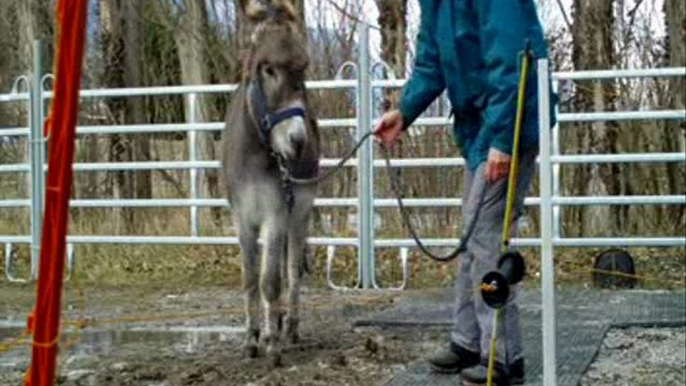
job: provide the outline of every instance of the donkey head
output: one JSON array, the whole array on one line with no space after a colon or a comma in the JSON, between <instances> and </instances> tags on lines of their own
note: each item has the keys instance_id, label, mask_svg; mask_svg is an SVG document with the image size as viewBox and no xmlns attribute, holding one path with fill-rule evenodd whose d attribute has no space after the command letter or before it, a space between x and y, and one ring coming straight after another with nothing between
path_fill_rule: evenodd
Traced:
<instances>
[{"instance_id":1,"label":"donkey head","mask_svg":"<svg viewBox=\"0 0 686 386\"><path fill-rule=\"evenodd\" d=\"M305 88L305 75L309 60L304 38L298 26L296 12L287 0L249 0L245 6L245 13L254 27L246 70L247 82L248 103L251 115L257 124L260 137L263 143L268 144L273 152L288 160L298 159L311 134L306 115L308 109Z\"/></svg>"}]
</instances>

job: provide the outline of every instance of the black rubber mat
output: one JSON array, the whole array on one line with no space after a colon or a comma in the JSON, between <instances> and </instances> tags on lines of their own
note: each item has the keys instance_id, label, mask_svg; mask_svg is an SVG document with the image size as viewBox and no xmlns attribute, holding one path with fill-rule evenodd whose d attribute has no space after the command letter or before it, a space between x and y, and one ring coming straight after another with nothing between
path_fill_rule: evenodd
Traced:
<instances>
[{"instance_id":1,"label":"black rubber mat","mask_svg":"<svg viewBox=\"0 0 686 386\"><path fill-rule=\"evenodd\" d=\"M686 291L605 291L583 290L558 290L556 294L557 310L557 332L558 354L557 362L558 386L576 386L595 357L608 330L614 327L647 326L686 326ZM394 308L355 322L356 327L373 326L386 328L420 326L442 326L450 328L452 308L450 292L430 298L404 299ZM541 295L539 291L527 291L519 302L526 363L527 385L542 385ZM461 384L458 375L441 375L432 373L424 360L417 360L383 386L417 386L421 385L452 386Z\"/></svg>"}]
</instances>

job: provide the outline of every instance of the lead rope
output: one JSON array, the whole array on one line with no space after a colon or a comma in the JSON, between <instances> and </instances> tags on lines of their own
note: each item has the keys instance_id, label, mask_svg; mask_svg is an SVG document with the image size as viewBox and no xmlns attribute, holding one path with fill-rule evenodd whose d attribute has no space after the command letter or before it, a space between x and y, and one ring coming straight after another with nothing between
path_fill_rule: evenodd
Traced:
<instances>
[{"instance_id":1,"label":"lead rope","mask_svg":"<svg viewBox=\"0 0 686 386\"><path fill-rule=\"evenodd\" d=\"M472 217L467 227L465 234L460 238L459 243L455 249L446 255L436 255L430 252L427 247L423 244L410 220L410 214L403 203L404 194L402 193L401 180L400 176L391 172L392 168L390 161L390 152L388 148L385 144L381 143L380 145L387 169L389 170L389 180L391 188L396 198L403 223L406 228L421 251L428 257L435 261L443 263L450 262L467 249L467 243L471 236L475 227L485 194L487 187L486 183L479 195L479 200L476 211ZM283 165L281 161L279 163L282 176L282 183L285 184L289 181L296 185L307 185L321 182L331 177L343 167L345 163L353 157L357 151L375 132L368 132L362 136L355 146L346 156L342 158L332 170L326 174L306 179L292 177L288 168ZM291 200L292 192L292 184L290 190L286 188L286 198Z\"/></svg>"},{"instance_id":2,"label":"lead rope","mask_svg":"<svg viewBox=\"0 0 686 386\"><path fill-rule=\"evenodd\" d=\"M527 41L524 51L520 54L522 57L522 63L519 86L515 126L512 153L512 161L510 165L510 169L506 202L506 207L503 225L503 230L501 242L501 254L505 253L509 250L510 224L512 219L518 171L519 157L519 144L523 115L524 101L529 63L529 50ZM494 308L493 325L488 363L487 382L487 386L492 386L493 382L493 374L495 365L496 349L496 341L498 322L500 315L500 308ZM506 362L504 366L510 366Z\"/></svg>"},{"instance_id":3,"label":"lead rope","mask_svg":"<svg viewBox=\"0 0 686 386\"><path fill-rule=\"evenodd\" d=\"M330 178L331 177L344 167L345 163L351 159L356 153L359 149L375 132L371 131L364 134L352 149L332 168L330 172L310 178L296 178L291 176L290 179L294 184L299 185L306 185L315 184L321 182Z\"/></svg>"},{"instance_id":4,"label":"lead rope","mask_svg":"<svg viewBox=\"0 0 686 386\"><path fill-rule=\"evenodd\" d=\"M418 236L416 231L410 220L410 213L404 206L402 199L404 197L401 186L401 180L399 173L394 175L391 171L390 157L388 147L382 143L380 145L389 173L389 179L392 190L396 198L403 223L412 237L416 244L425 255L435 261L440 262L450 262L467 249L467 243L473 233L485 195L487 184L484 185L479 195L479 201L477 205L476 210L471 219L468 225L464 235L460 238L458 246L451 252L445 255L436 255L430 252L422 242Z\"/></svg>"}]
</instances>

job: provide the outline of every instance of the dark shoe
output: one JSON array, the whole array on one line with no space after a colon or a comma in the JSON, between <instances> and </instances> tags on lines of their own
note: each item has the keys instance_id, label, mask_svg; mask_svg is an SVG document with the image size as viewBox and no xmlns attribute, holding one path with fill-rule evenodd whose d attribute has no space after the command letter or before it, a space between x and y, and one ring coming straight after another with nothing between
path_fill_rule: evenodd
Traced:
<instances>
[{"instance_id":1,"label":"dark shoe","mask_svg":"<svg viewBox=\"0 0 686 386\"><path fill-rule=\"evenodd\" d=\"M493 384L499 386L520 385L524 383L524 359L521 358L512 363L506 371L505 367L501 364L496 362L493 375ZM479 365L463 370L460 375L464 384L471 386L487 385L488 365L487 361L482 361Z\"/></svg>"},{"instance_id":2,"label":"dark shoe","mask_svg":"<svg viewBox=\"0 0 686 386\"><path fill-rule=\"evenodd\" d=\"M477 364L480 362L480 355L477 353L469 351L459 346L452 341L448 347L440 350L435 354L427 359L428 361L434 371L441 373L453 374L458 373L464 369L468 368Z\"/></svg>"},{"instance_id":3,"label":"dark shoe","mask_svg":"<svg viewBox=\"0 0 686 386\"><path fill-rule=\"evenodd\" d=\"M519 385L524 384L525 378L525 373L524 358L520 358L513 362L509 367L509 376L511 385Z\"/></svg>"},{"instance_id":4,"label":"dark shoe","mask_svg":"<svg viewBox=\"0 0 686 386\"><path fill-rule=\"evenodd\" d=\"M464 386L481 386L487 384L488 376L488 365L482 363L464 370L460 374ZM508 386L510 385L507 374L500 364L496 363L492 379L492 384L495 386Z\"/></svg>"}]
</instances>

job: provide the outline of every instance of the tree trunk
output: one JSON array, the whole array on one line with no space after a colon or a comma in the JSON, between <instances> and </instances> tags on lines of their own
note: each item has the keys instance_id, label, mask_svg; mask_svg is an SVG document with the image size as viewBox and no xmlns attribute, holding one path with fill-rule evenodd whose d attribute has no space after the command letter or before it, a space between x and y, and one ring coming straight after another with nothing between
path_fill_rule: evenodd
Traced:
<instances>
[{"instance_id":1,"label":"tree trunk","mask_svg":"<svg viewBox=\"0 0 686 386\"><path fill-rule=\"evenodd\" d=\"M119 6L119 2L115 0L100 0L100 18L104 74L101 83L104 87L113 88L125 87L124 57L125 53L123 34L123 25L122 10ZM133 151L129 137L113 134L110 138L108 157L110 162L128 162L133 161ZM134 177L131 172L117 170L114 174L114 196L120 198L135 198ZM123 98L108 98L106 103L111 119L116 123L121 123L125 121L127 114L126 103ZM123 227L124 231L129 234L135 232L134 211L130 208L122 208L119 212L120 220L117 227Z\"/></svg>"},{"instance_id":2,"label":"tree trunk","mask_svg":"<svg viewBox=\"0 0 686 386\"><path fill-rule=\"evenodd\" d=\"M664 5L665 24L667 36L667 59L669 67L682 67L686 66L686 19L686 3L681 0L665 0ZM686 123L682 121L668 121L665 125L664 139L662 146L664 152L675 152L686 153ZM669 85L669 108L682 110L686 108L686 79L682 77L673 77ZM669 193L674 195L685 194L686 178L686 173L681 165L670 162L667 166ZM672 214L669 224L682 224L686 219L686 209L682 206L672 206L668 208Z\"/></svg>"},{"instance_id":3,"label":"tree trunk","mask_svg":"<svg viewBox=\"0 0 686 386\"><path fill-rule=\"evenodd\" d=\"M53 70L48 61L52 56L50 50L53 37L52 28L53 18L51 10L53 5L51 1L47 0L15 0L16 4L17 24L18 22L19 49L17 53L21 72L25 74L29 74L33 72L33 44L36 39L43 40L45 44L43 48L47 50L44 54L43 72Z\"/></svg>"},{"instance_id":4,"label":"tree trunk","mask_svg":"<svg viewBox=\"0 0 686 386\"><path fill-rule=\"evenodd\" d=\"M407 0L377 0L377 5L379 12L378 22L381 29L381 58L389 67L396 77L403 78L405 74L407 46L407 24L406 20L407 8ZM399 90L390 91L386 90L382 109L387 110L397 103L399 96Z\"/></svg>"},{"instance_id":5,"label":"tree trunk","mask_svg":"<svg viewBox=\"0 0 686 386\"><path fill-rule=\"evenodd\" d=\"M35 38L35 21L33 9L34 2L30 0L17 1L16 7L17 19L19 30L19 46L17 52L19 63L19 69L22 74L29 75L33 74L33 46ZM24 156L22 162L29 163L30 159L31 149L29 141L24 141L22 153ZM24 192L31 192L31 177L28 173L25 179ZM30 117L30 112L27 107L26 115Z\"/></svg>"},{"instance_id":6,"label":"tree trunk","mask_svg":"<svg viewBox=\"0 0 686 386\"><path fill-rule=\"evenodd\" d=\"M299 19L298 23L303 33L306 40L308 36L307 32L307 28L305 16L305 0L292 0L297 13Z\"/></svg>"},{"instance_id":7,"label":"tree trunk","mask_svg":"<svg viewBox=\"0 0 686 386\"><path fill-rule=\"evenodd\" d=\"M250 38L252 31L251 23L249 22L245 13L245 8L249 0L236 0L236 28L237 32L234 45L236 46L234 50L237 54L240 62L239 66L239 70L237 74L236 81L240 81L244 75L243 73L244 65L244 61L247 58L250 45Z\"/></svg>"},{"instance_id":8,"label":"tree trunk","mask_svg":"<svg viewBox=\"0 0 686 386\"><path fill-rule=\"evenodd\" d=\"M142 74L142 50L140 40L142 33L142 0L130 0L123 3L124 22L126 27L124 33L124 55L125 67L124 71L125 83L127 87L143 87ZM145 122L144 99L140 97L133 97L126 100L126 122L130 124L140 124ZM152 176L150 171L140 171L135 173L135 190L137 198L152 198ZM135 135L133 154L136 161L149 161L151 157L151 140L149 135Z\"/></svg>"},{"instance_id":9,"label":"tree trunk","mask_svg":"<svg viewBox=\"0 0 686 386\"><path fill-rule=\"evenodd\" d=\"M614 21L613 13L614 1L574 0L573 51L573 60L575 71L611 68L614 61L614 54L612 36ZM593 164L577 168L575 187L579 190L575 194L584 194L594 196L602 196L618 194L619 182L612 176L619 171L617 165L605 165ZM593 154L612 153L616 152L616 125L608 122L595 122L589 125L583 123L577 129L580 152ZM583 112L604 111L612 110L616 100L613 82L606 81L602 82L594 81L590 82L577 82L576 109ZM579 211L578 218L581 229L581 235L607 234L614 232L619 226L618 212L606 207L588 207Z\"/></svg>"},{"instance_id":10,"label":"tree trunk","mask_svg":"<svg viewBox=\"0 0 686 386\"><path fill-rule=\"evenodd\" d=\"M34 15L34 8L36 4L33 0L23 0L17 2L17 15L19 27L19 49L17 53L19 58L21 71L25 74L29 74L33 72L33 45L36 38L36 23Z\"/></svg>"},{"instance_id":11,"label":"tree trunk","mask_svg":"<svg viewBox=\"0 0 686 386\"><path fill-rule=\"evenodd\" d=\"M671 67L681 67L686 66L686 46L684 43L686 40L686 3L680 0L665 0L664 7L666 29L667 33L668 65ZM686 79L683 77L673 77L670 87L671 91L669 94L671 96L670 107L676 109L684 109L686 105ZM686 135L683 131L685 128L682 123L682 131L679 136L679 147L682 152L686 151Z\"/></svg>"},{"instance_id":12,"label":"tree trunk","mask_svg":"<svg viewBox=\"0 0 686 386\"><path fill-rule=\"evenodd\" d=\"M205 58L207 17L205 3L192 0L184 0L182 8L179 13L179 18L176 24L177 30L174 36L177 47L181 69L181 78L184 85L200 85L209 83L209 76ZM199 183L198 194L203 198L219 197L218 175L216 171L210 170L203 171L205 178L205 184ZM197 138L198 153L203 160L214 160L218 159L214 141L214 136L200 133ZM209 122L210 112L208 103L202 94L197 94L195 115L197 122ZM215 223L219 226L221 222L221 211L217 208L213 208L212 212ZM186 99L186 109L187 115L191 113Z\"/></svg>"}]
</instances>

